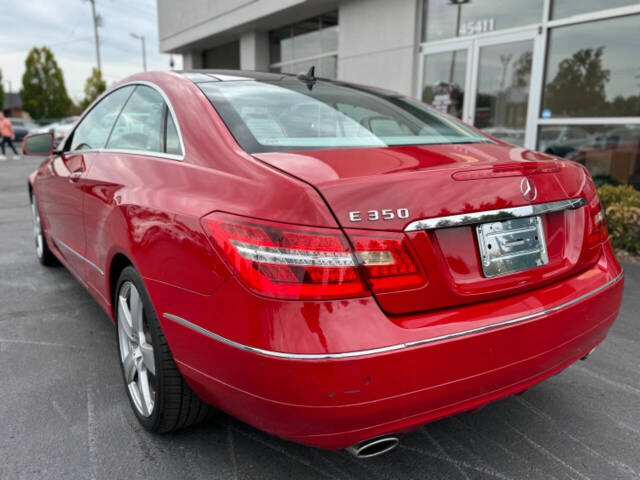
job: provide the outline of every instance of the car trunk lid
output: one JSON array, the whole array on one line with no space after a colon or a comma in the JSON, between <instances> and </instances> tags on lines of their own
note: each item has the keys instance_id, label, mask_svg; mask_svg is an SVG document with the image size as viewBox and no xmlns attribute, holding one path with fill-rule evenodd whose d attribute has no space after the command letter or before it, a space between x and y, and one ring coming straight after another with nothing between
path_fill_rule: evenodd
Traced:
<instances>
[{"instance_id":1,"label":"car trunk lid","mask_svg":"<svg viewBox=\"0 0 640 480\"><path fill-rule=\"evenodd\" d=\"M593 264L597 257L596 245L589 244L589 235L593 228L592 209L597 208L597 196L585 170L577 164L556 160L550 156L503 144L483 143L358 149L322 150L299 152L254 154L257 158L314 186L321 194L352 241L362 232L405 232L415 256L426 273L424 285L400 291L375 293L379 304L387 313L400 314L446 307L496 298L556 281ZM539 220L503 223L479 228L500 230L497 237L478 232L478 226L485 222L457 226L441 225L436 228L406 228L420 220L473 214L565 201L569 199L583 199L590 204L585 208L577 204L539 215ZM544 238L544 262L533 255L531 268L502 272L483 267L483 238L498 239L492 247L521 252L532 246L539 234ZM514 234L503 235L506 228L513 229ZM535 188L535 196L526 190L529 186Z\"/></svg>"}]
</instances>

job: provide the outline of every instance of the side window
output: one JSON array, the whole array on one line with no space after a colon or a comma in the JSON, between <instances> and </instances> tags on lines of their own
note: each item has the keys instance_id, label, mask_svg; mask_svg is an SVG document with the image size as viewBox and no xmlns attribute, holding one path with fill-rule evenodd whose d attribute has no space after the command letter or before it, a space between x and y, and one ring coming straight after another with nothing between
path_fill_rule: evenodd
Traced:
<instances>
[{"instance_id":1,"label":"side window","mask_svg":"<svg viewBox=\"0 0 640 480\"><path fill-rule=\"evenodd\" d=\"M181 146L177 129L172 116L168 108L165 109L166 119L166 139L165 150L167 154L181 155L183 154Z\"/></svg>"},{"instance_id":2,"label":"side window","mask_svg":"<svg viewBox=\"0 0 640 480\"><path fill-rule=\"evenodd\" d=\"M164 101L162 96L154 89L143 85L138 85L120 114L108 141L107 148L114 149L135 150L159 152L163 152L163 127Z\"/></svg>"},{"instance_id":3,"label":"side window","mask_svg":"<svg viewBox=\"0 0 640 480\"><path fill-rule=\"evenodd\" d=\"M127 86L119 89L108 95L95 106L84 118L75 130L72 136L70 150L77 150L100 149L104 147L117 116L134 88L133 86Z\"/></svg>"}]
</instances>

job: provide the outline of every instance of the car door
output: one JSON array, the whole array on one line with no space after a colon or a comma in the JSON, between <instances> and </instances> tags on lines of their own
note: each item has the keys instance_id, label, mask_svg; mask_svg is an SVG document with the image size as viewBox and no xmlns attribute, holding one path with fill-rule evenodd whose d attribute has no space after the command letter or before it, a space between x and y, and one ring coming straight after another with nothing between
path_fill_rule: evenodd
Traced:
<instances>
[{"instance_id":1,"label":"car door","mask_svg":"<svg viewBox=\"0 0 640 480\"><path fill-rule=\"evenodd\" d=\"M97 154L97 150L103 148L117 116L134 88L126 87L115 91L104 98L84 117L66 143L62 152L51 159L48 169L51 174L48 178L46 188L47 210L46 214L49 234L75 274L84 280L86 276L86 268L100 269L87 260L84 220L84 200L87 183L85 178L91 157Z\"/></svg>"},{"instance_id":2,"label":"car door","mask_svg":"<svg viewBox=\"0 0 640 480\"><path fill-rule=\"evenodd\" d=\"M181 154L181 146L177 138L176 129L163 97L159 91L147 85L137 85L120 114L107 141L104 151L90 159L91 164L86 180L89 186L86 197L84 221L86 229L87 248L87 259L98 265L106 265L110 247L123 239L111 238L120 230L113 225L121 227L119 209L127 208L132 224L127 227L128 234L135 238L139 231L138 226L154 219L147 218L145 212L137 211L137 205L129 203L128 192L133 189L139 191L146 187L142 181L142 173L153 169L158 157L170 157ZM104 294L104 279L99 271L88 269L87 274L87 282L93 287ZM168 129L169 135L164 134Z\"/></svg>"}]
</instances>

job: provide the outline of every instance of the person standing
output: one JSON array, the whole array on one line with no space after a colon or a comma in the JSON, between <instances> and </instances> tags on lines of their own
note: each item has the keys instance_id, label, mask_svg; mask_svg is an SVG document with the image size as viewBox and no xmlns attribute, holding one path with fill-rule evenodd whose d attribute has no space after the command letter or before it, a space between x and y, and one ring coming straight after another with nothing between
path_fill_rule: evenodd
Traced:
<instances>
[{"instance_id":1,"label":"person standing","mask_svg":"<svg viewBox=\"0 0 640 480\"><path fill-rule=\"evenodd\" d=\"M15 148L13 144L13 140L15 139L15 134L11 123L9 119L5 117L1 111L0 113L0 134L2 138L0 146L2 151L0 158L2 160L6 160L5 153L5 145L8 144L13 151L16 158L18 157L18 153Z\"/></svg>"}]
</instances>

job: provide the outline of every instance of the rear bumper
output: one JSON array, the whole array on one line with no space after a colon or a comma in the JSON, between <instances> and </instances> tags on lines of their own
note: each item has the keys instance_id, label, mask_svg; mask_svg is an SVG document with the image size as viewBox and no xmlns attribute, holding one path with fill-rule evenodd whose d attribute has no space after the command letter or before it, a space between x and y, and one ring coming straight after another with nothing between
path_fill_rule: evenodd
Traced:
<instances>
[{"instance_id":1,"label":"rear bumper","mask_svg":"<svg viewBox=\"0 0 640 480\"><path fill-rule=\"evenodd\" d=\"M281 437L317 447L337 449L380 435L411 429L439 418L471 409L526 388L560 371L587 353L604 339L619 310L623 288L623 277L614 259L605 254L602 262L580 276L549 288L559 289L563 300L540 308L538 295L529 295L526 300L518 299L520 314L504 313L496 302L492 315L501 321L483 322L479 305L458 309L478 316L444 334L437 315L427 314L410 320L423 322L421 328L401 328L424 338L420 341L387 342L372 349L348 349L338 352L287 352L282 349L272 350L225 338L209 329L176 315L163 316L161 323L181 371L198 394L217 407L257 427ZM310 327L306 333L315 337L319 333ZM330 344L331 332L327 329L325 342ZM370 318L372 328L377 325L375 318ZM308 319L302 316L296 320L303 323Z\"/></svg>"}]
</instances>

